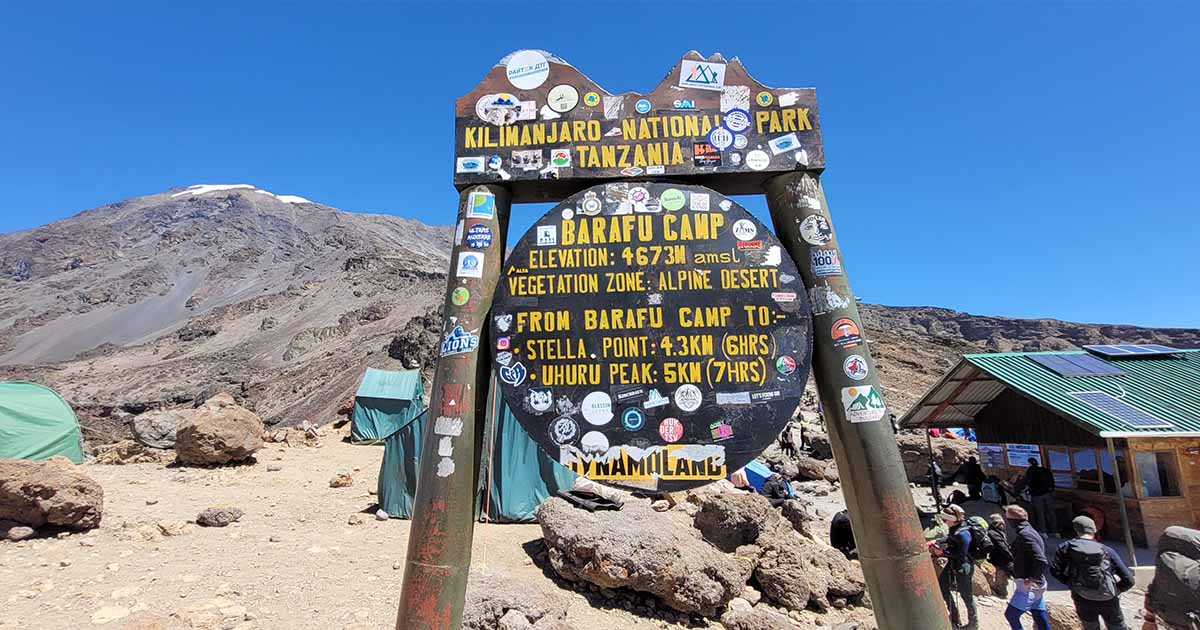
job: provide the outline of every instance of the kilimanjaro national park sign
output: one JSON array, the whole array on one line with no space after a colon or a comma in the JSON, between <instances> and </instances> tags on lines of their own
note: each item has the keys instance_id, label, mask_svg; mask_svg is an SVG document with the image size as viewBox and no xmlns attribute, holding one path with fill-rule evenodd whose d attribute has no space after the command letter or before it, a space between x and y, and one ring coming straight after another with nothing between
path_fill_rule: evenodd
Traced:
<instances>
[{"instance_id":1,"label":"kilimanjaro national park sign","mask_svg":"<svg viewBox=\"0 0 1200 630\"><path fill-rule=\"evenodd\" d=\"M812 88L769 88L752 78L737 58L727 61L718 54L706 59L695 52L688 53L650 93L611 94L563 60L545 51L521 50L502 59L473 90L456 101L455 184L460 190L473 184L494 183L511 188L514 202L558 201L600 180L661 177L708 186L724 194L761 194L763 180L780 173L798 170L821 171L824 164L815 92Z\"/></svg>"},{"instance_id":2,"label":"kilimanjaro national park sign","mask_svg":"<svg viewBox=\"0 0 1200 630\"><path fill-rule=\"evenodd\" d=\"M812 348L810 311L803 284L793 262L767 227L730 199L705 187L664 183L617 182L593 186L568 198L535 223L507 257L490 319L495 366L504 400L539 446L562 465L588 478L627 488L654 491L682 490L720 479L751 461L775 439L796 410L808 375Z\"/></svg>"}]
</instances>

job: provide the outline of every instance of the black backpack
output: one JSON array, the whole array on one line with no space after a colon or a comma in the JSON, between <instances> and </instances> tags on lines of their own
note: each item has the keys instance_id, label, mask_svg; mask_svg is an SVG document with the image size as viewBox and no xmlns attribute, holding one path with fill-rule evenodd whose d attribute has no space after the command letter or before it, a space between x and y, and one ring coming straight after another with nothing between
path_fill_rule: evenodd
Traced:
<instances>
[{"instance_id":1,"label":"black backpack","mask_svg":"<svg viewBox=\"0 0 1200 630\"><path fill-rule=\"evenodd\" d=\"M992 551L993 547L993 543L987 532L986 525L986 521L981 523L982 519L978 517L973 517L967 521L967 526L970 536L970 542L968 554L971 559L976 562L986 560Z\"/></svg>"},{"instance_id":2,"label":"black backpack","mask_svg":"<svg viewBox=\"0 0 1200 630\"><path fill-rule=\"evenodd\" d=\"M1119 594L1114 576L1112 561L1103 545L1092 541L1075 540L1071 542L1069 585L1073 593L1081 598L1093 601L1110 601Z\"/></svg>"}]
</instances>

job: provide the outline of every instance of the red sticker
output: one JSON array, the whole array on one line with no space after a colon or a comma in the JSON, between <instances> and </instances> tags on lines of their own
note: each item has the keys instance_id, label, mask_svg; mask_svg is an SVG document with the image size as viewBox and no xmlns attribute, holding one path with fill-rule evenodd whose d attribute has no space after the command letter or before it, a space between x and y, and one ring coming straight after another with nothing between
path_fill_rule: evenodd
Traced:
<instances>
[{"instance_id":1,"label":"red sticker","mask_svg":"<svg viewBox=\"0 0 1200 630\"><path fill-rule=\"evenodd\" d=\"M677 418L666 418L660 423L659 430L660 437L666 442L671 443L677 442L683 435L683 425Z\"/></svg>"}]
</instances>

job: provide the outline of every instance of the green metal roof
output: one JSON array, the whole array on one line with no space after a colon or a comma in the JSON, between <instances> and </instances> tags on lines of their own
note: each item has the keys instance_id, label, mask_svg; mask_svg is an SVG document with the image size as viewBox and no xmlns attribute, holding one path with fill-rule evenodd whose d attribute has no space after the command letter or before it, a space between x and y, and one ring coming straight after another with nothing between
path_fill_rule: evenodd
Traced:
<instances>
[{"instance_id":1,"label":"green metal roof","mask_svg":"<svg viewBox=\"0 0 1200 630\"><path fill-rule=\"evenodd\" d=\"M420 372L416 370L408 371L391 371L367 368L356 394L359 398L374 398L396 400L421 400L424 393L422 380Z\"/></svg>"},{"instance_id":2,"label":"green metal roof","mask_svg":"<svg viewBox=\"0 0 1200 630\"><path fill-rule=\"evenodd\" d=\"M1030 355L1047 354L1069 355L1089 353L1083 351L1034 353L966 354L962 359L1017 392L1044 405L1101 437L1125 437L1200 434L1200 350L1180 350L1176 356L1108 360L1126 373L1118 376L1087 376L1065 377L1029 359ZM1103 391L1127 404L1174 425L1171 429L1153 429L1139 428L1099 410L1072 397L1071 392Z\"/></svg>"}]
</instances>

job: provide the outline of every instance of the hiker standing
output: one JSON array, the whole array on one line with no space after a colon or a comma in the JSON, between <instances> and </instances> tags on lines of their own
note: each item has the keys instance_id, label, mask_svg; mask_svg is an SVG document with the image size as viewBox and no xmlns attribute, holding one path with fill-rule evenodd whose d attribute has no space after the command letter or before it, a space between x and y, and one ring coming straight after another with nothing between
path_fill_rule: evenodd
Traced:
<instances>
[{"instance_id":1,"label":"hiker standing","mask_svg":"<svg viewBox=\"0 0 1200 630\"><path fill-rule=\"evenodd\" d=\"M932 496L935 501L936 508L940 509L942 505L942 500L939 488L940 481L942 476L942 472L937 460L931 457L927 473Z\"/></svg>"},{"instance_id":2,"label":"hiker standing","mask_svg":"<svg viewBox=\"0 0 1200 630\"><path fill-rule=\"evenodd\" d=\"M986 476L976 457L969 457L967 461L962 464L954 474L946 478L944 482L948 484L955 480L960 479L968 486L968 498L971 500L977 500L981 498L981 490Z\"/></svg>"},{"instance_id":3,"label":"hiker standing","mask_svg":"<svg viewBox=\"0 0 1200 630\"><path fill-rule=\"evenodd\" d=\"M1049 630L1050 626L1044 595L1048 585L1046 577L1047 562L1043 538L1028 521L1028 512L1017 504L1005 507L1006 528L1012 557L1012 575L1016 581L1016 588L1005 612L1005 616L1012 630L1024 630L1020 619L1027 611L1032 616L1037 630Z\"/></svg>"},{"instance_id":4,"label":"hiker standing","mask_svg":"<svg viewBox=\"0 0 1200 630\"><path fill-rule=\"evenodd\" d=\"M1106 630L1127 630L1118 595L1134 587L1134 576L1115 551L1095 540L1096 528L1095 522L1090 517L1080 516L1072 521L1077 537L1060 545L1050 569L1052 575L1070 587L1074 605L1083 625L1083 630L1100 630L1099 619L1103 618Z\"/></svg>"},{"instance_id":5,"label":"hiker standing","mask_svg":"<svg viewBox=\"0 0 1200 630\"><path fill-rule=\"evenodd\" d=\"M959 505L948 505L941 513L942 519L949 528L949 536L936 542L936 546L948 562L939 575L939 585L949 611L950 619L954 627L974 630L978 628L977 611L973 593L973 577L975 566L970 556L972 537L971 531L966 525L966 513ZM969 620L965 625L960 624L961 618L953 593L959 594L963 599Z\"/></svg>"},{"instance_id":6,"label":"hiker standing","mask_svg":"<svg viewBox=\"0 0 1200 630\"><path fill-rule=\"evenodd\" d=\"M1054 493L1056 484L1052 473L1048 468L1041 466L1036 458L1028 458L1029 465L1024 478L1024 485L1029 491L1031 509L1033 513L1033 523L1037 530L1045 534L1057 535L1058 529L1058 524L1053 504Z\"/></svg>"}]
</instances>

